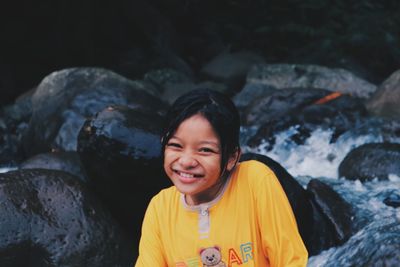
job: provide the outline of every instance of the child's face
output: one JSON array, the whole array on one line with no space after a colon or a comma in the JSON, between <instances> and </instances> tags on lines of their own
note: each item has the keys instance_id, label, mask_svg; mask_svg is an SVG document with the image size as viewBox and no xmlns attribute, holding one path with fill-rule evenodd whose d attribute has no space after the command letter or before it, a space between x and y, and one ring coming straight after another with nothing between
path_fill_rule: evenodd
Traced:
<instances>
[{"instance_id":1,"label":"child's face","mask_svg":"<svg viewBox=\"0 0 400 267\"><path fill-rule=\"evenodd\" d=\"M182 122L173 136L167 143L164 153L164 168L166 173L180 192L186 195L186 201L192 205L207 202L213 199L216 195L221 187L220 180L221 148L219 139L208 120L202 116L197 114L187 119Z\"/></svg>"}]
</instances>

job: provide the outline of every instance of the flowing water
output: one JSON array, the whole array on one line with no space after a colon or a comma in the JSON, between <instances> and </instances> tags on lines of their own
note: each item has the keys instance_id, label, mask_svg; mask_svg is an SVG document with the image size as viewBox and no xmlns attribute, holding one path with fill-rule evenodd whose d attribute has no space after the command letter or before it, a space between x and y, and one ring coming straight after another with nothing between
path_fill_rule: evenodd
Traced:
<instances>
[{"instance_id":1,"label":"flowing water","mask_svg":"<svg viewBox=\"0 0 400 267\"><path fill-rule=\"evenodd\" d=\"M385 205L383 201L386 197L393 195L400 196L400 177L391 174L388 181L381 181L375 180L363 183L358 180L352 181L338 177L338 166L347 154L354 148L366 143L373 143L385 141L400 143L400 138L387 137L385 133L374 125L365 125L364 127L344 134L334 143L330 143L332 131L316 129L303 145L298 145L290 141L290 137L297 132L295 127L276 135L276 144L271 151L266 150L267 145L262 144L255 148L243 147L245 152L253 152L267 155L278 162L305 187L310 179L317 178L328 184L354 207L356 213L354 222L357 232L346 243L339 247L335 247L322 252L318 255L310 257L308 267L340 266L370 266L369 259L365 259L365 255L376 253L377 242L388 240L395 242L394 246L400 247L400 208L395 208ZM242 145L246 142L247 138L257 130L253 128L246 129L242 128ZM364 257L358 260L356 257Z\"/></svg>"}]
</instances>

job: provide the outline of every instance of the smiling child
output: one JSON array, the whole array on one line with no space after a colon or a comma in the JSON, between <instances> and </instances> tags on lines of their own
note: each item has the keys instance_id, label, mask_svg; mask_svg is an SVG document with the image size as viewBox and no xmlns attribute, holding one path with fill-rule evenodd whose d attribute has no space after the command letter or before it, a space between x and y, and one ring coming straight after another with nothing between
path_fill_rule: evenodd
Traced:
<instances>
[{"instance_id":1,"label":"smiling child","mask_svg":"<svg viewBox=\"0 0 400 267\"><path fill-rule=\"evenodd\" d=\"M240 121L238 111L228 96L211 90L201 89L189 92L177 99L167 114L167 123L162 139L162 144L164 155L164 170L175 186L163 190L152 199L148 207L143 223L138 258L135 267L174 266L255 266L259 267L270 266L306 266L308 254L298 231L295 219L289 202L276 176L266 165L254 160L238 163L240 155L239 137Z\"/></svg>"}]
</instances>

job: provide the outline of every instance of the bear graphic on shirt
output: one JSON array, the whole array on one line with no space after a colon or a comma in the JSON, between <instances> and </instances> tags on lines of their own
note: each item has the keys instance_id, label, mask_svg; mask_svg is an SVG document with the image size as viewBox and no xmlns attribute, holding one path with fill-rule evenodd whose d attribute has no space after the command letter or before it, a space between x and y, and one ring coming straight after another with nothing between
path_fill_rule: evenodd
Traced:
<instances>
[{"instance_id":1,"label":"bear graphic on shirt","mask_svg":"<svg viewBox=\"0 0 400 267\"><path fill-rule=\"evenodd\" d=\"M203 265L203 267L226 267L226 265L222 260L221 252L219 247L215 246L214 247L210 247L206 248L200 250L200 255Z\"/></svg>"}]
</instances>

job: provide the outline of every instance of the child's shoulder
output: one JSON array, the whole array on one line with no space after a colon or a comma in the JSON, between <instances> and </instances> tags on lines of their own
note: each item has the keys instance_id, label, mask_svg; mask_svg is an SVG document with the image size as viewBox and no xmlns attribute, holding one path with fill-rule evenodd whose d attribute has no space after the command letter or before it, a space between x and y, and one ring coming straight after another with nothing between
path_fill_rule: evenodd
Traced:
<instances>
[{"instance_id":1,"label":"child's shoulder","mask_svg":"<svg viewBox=\"0 0 400 267\"><path fill-rule=\"evenodd\" d=\"M249 161L244 161L239 164L239 169L242 171L253 172L255 172L260 173L258 172L264 173L262 172L272 173L272 170L265 164L259 161L255 160L247 160Z\"/></svg>"},{"instance_id":2,"label":"child's shoulder","mask_svg":"<svg viewBox=\"0 0 400 267\"><path fill-rule=\"evenodd\" d=\"M153 201L158 202L164 202L176 199L177 197L178 199L180 195L178 191L175 186L170 186L170 187L163 189L153 197Z\"/></svg>"},{"instance_id":3,"label":"child's shoulder","mask_svg":"<svg viewBox=\"0 0 400 267\"><path fill-rule=\"evenodd\" d=\"M251 187L258 186L262 186L266 183L272 178L276 177L275 173L265 164L259 161L255 160L247 160L249 161L244 161L239 164L237 176L238 176L237 182L242 185L247 183Z\"/></svg>"}]
</instances>

